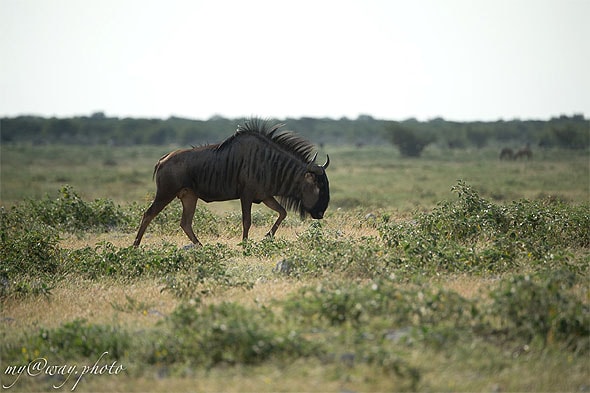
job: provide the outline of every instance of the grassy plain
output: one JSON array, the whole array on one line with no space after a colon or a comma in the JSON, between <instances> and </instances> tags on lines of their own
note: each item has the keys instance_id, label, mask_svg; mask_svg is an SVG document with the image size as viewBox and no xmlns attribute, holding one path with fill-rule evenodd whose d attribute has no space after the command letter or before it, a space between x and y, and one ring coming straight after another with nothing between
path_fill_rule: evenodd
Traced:
<instances>
[{"instance_id":1,"label":"grassy plain","mask_svg":"<svg viewBox=\"0 0 590 393\"><path fill-rule=\"evenodd\" d=\"M477 189L483 196L498 201L551 196L574 202L587 201L590 194L589 158L587 152L556 150L536 151L532 161L499 161L497 149L469 150L443 150L428 147L421 159L402 159L392 146L360 148L350 147L327 148L332 160L330 171L332 207L359 208L365 210L381 208L403 212L422 207L429 208L451 196L450 189L460 178ZM175 148L146 146L122 147L94 146L87 147L71 146L20 146L2 145L0 149L1 166L0 173L1 184L0 205L10 206L26 198L40 198L47 194L53 195L63 184L70 184L85 199L108 198L118 203L145 202L155 192L152 177L153 168L158 158ZM221 211L228 210L223 204L210 204L208 208Z\"/></svg>"},{"instance_id":2,"label":"grassy plain","mask_svg":"<svg viewBox=\"0 0 590 393\"><path fill-rule=\"evenodd\" d=\"M30 266L5 279L1 301L0 334L3 343L0 376L3 386L13 383L15 376L6 375L7 367L42 358L55 365L92 365L106 349L109 353L100 364L116 362L127 369L116 375L86 375L75 388L79 391L583 391L590 388L589 340L590 296L587 277L590 185L589 152L538 151L531 161L499 162L496 150L451 151L428 148L421 159L402 159L392 147L328 147L332 202L323 222L301 221L291 213L273 240L261 240L275 217L264 207L256 207L250 243L240 244L240 212L238 203L201 204L196 233L206 246L202 250L182 249L189 241L179 227L179 203L173 202L160 221L151 224L140 250L129 249L142 209L148 205L155 189L151 178L154 162L171 148L133 147L5 146L1 147L1 201L9 229L4 236L10 238L15 211L26 216L27 205L53 212L56 222L39 230L59 234L55 244L46 243L56 253L28 253L14 265ZM85 206L95 199L114 201L123 220L115 225L73 230L71 216L60 221L54 203L63 184L70 184L83 202L67 200L66 206ZM13 391L49 391L64 382L64 376L43 374L37 376L21 375ZM11 269L10 242L3 240L5 270ZM73 375L61 388L70 391L78 375ZM30 241L26 232L17 241ZM33 272L48 264L47 272ZM25 205L29 197L38 204Z\"/></svg>"}]
</instances>

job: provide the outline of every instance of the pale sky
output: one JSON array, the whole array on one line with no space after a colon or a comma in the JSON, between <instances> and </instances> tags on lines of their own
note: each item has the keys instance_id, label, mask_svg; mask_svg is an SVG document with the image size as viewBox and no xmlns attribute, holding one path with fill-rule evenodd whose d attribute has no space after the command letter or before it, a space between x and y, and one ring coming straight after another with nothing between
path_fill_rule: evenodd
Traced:
<instances>
[{"instance_id":1,"label":"pale sky","mask_svg":"<svg viewBox=\"0 0 590 393\"><path fill-rule=\"evenodd\" d=\"M546 119L563 114L581 113L590 117L590 0L298 0L294 1L236 0L191 1L65 0L0 0L0 116L33 115L65 117L86 116L101 110L108 116L164 118L176 116L205 120L215 114L231 118L253 116L282 118L306 116L355 119L360 113L383 119L401 120L413 117L423 120L439 117L451 120Z\"/></svg>"}]
</instances>

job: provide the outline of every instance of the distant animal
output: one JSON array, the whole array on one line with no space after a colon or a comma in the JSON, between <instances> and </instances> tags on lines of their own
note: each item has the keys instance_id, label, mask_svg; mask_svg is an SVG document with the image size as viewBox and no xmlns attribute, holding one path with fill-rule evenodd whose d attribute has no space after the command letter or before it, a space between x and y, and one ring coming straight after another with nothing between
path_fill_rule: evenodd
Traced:
<instances>
[{"instance_id":1,"label":"distant animal","mask_svg":"<svg viewBox=\"0 0 590 393\"><path fill-rule=\"evenodd\" d=\"M519 149L515 155L514 154L514 159L518 159L525 158L529 161L532 157L532 152L529 145L528 145L523 148Z\"/></svg>"},{"instance_id":2,"label":"distant animal","mask_svg":"<svg viewBox=\"0 0 590 393\"><path fill-rule=\"evenodd\" d=\"M278 213L278 218L267 234L272 237L287 214L285 208L299 212L303 219L308 213L313 219L322 219L329 203L329 183L326 171L330 162L328 155L324 165L315 164L317 153L310 142L292 132L279 130L284 124L271 125L266 121L254 118L248 121L231 136L220 143L173 151L163 156L155 165L154 173L157 189L153 202L143 215L133 246L139 246L146 229L155 216L175 198L180 198L183 208L180 226L195 245L201 245L193 230L192 223L198 199L208 202L241 199L243 230L242 239L247 239L251 223L251 203L262 203Z\"/></svg>"},{"instance_id":3,"label":"distant animal","mask_svg":"<svg viewBox=\"0 0 590 393\"><path fill-rule=\"evenodd\" d=\"M501 159L499 160L510 160L514 159L514 153L512 149L506 147L501 150L499 158Z\"/></svg>"}]
</instances>

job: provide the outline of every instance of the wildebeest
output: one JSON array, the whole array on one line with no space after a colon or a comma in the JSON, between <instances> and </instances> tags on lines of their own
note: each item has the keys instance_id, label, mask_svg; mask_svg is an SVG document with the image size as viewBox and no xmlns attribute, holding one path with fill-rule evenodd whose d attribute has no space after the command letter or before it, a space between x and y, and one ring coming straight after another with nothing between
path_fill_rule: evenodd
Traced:
<instances>
[{"instance_id":1,"label":"wildebeest","mask_svg":"<svg viewBox=\"0 0 590 393\"><path fill-rule=\"evenodd\" d=\"M514 159L526 158L528 160L532 158L532 152L529 145L526 146L518 150L516 154L514 155Z\"/></svg>"},{"instance_id":2,"label":"wildebeest","mask_svg":"<svg viewBox=\"0 0 590 393\"><path fill-rule=\"evenodd\" d=\"M155 166L154 173L157 189L153 203L144 213L134 244L139 245L147 227L154 217L177 196L182 201L183 210L180 225L193 244L201 244L194 233L192 223L198 198L207 202L240 199L242 211L243 239L247 239L251 223L251 203L262 203L278 213L278 218L267 234L272 237L287 214L285 208L299 212L302 218L308 213L315 219L322 219L329 203L329 182L325 171L329 164L329 155L324 165L316 165L313 144L292 132L278 130L285 124L270 125L267 121L251 119L237 129L236 133L220 143L173 151L163 156Z\"/></svg>"},{"instance_id":3,"label":"wildebeest","mask_svg":"<svg viewBox=\"0 0 590 393\"><path fill-rule=\"evenodd\" d=\"M499 155L500 160L510 160L514 159L514 153L512 149L506 147L501 150L500 157Z\"/></svg>"}]
</instances>

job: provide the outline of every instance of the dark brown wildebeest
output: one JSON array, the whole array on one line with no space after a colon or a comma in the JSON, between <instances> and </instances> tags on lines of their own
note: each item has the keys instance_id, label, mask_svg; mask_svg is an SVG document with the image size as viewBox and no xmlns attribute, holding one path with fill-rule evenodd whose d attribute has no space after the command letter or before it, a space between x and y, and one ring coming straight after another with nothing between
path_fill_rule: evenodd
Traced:
<instances>
[{"instance_id":1,"label":"dark brown wildebeest","mask_svg":"<svg viewBox=\"0 0 590 393\"><path fill-rule=\"evenodd\" d=\"M329 164L329 155L324 165L316 165L317 152L313 155L314 147L310 142L291 132L277 132L284 124L271 125L259 119L250 119L230 137L221 143L173 151L163 156L156 164L154 173L157 189L154 201L144 214L133 246L139 245L147 227L154 217L177 196L182 201L183 211L180 225L193 244L201 244L194 233L192 223L198 198L207 202L240 199L242 209L243 239L247 239L251 223L251 204L262 202L280 215L267 234L272 237L287 214L285 208L299 212L302 218L308 213L315 219L322 219L329 202L329 183L325 170Z\"/></svg>"},{"instance_id":2,"label":"dark brown wildebeest","mask_svg":"<svg viewBox=\"0 0 590 393\"><path fill-rule=\"evenodd\" d=\"M506 147L501 150L500 157L499 155L500 160L510 160L514 159L514 153L512 149Z\"/></svg>"},{"instance_id":3,"label":"dark brown wildebeest","mask_svg":"<svg viewBox=\"0 0 590 393\"><path fill-rule=\"evenodd\" d=\"M514 154L514 159L527 158L525 159L530 160L532 157L532 152L529 145L528 144L523 148L519 149L515 155Z\"/></svg>"}]
</instances>

